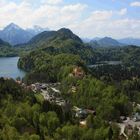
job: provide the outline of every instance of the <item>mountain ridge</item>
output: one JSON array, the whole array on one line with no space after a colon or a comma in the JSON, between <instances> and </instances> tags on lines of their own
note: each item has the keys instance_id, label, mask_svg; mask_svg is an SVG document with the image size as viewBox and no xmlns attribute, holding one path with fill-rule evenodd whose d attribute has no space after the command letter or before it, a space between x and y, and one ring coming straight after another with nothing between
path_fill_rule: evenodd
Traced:
<instances>
[{"instance_id":1,"label":"mountain ridge","mask_svg":"<svg viewBox=\"0 0 140 140\"><path fill-rule=\"evenodd\" d=\"M129 45L133 45L140 46L140 38L135 38L129 37L127 38L119 39L118 41L125 44Z\"/></svg>"},{"instance_id":2,"label":"mountain ridge","mask_svg":"<svg viewBox=\"0 0 140 140\"><path fill-rule=\"evenodd\" d=\"M10 23L10 24L6 26L3 30L0 30L0 38L5 41L11 44L12 45L22 44L26 43L33 37L37 34L47 29L44 29L38 26L33 27L35 28L28 29L24 29L14 23Z\"/></svg>"},{"instance_id":3,"label":"mountain ridge","mask_svg":"<svg viewBox=\"0 0 140 140\"><path fill-rule=\"evenodd\" d=\"M74 33L70 30L66 28L62 28L56 31L45 31L33 37L30 41L25 44L21 45L23 47L27 47L27 46L31 48L35 48L39 46L49 47L50 46L56 47L56 48L61 46L62 48L63 44L65 46L63 42L67 43L66 42L76 43L76 42L81 45L83 45L83 42L77 35L73 34Z\"/></svg>"},{"instance_id":4,"label":"mountain ridge","mask_svg":"<svg viewBox=\"0 0 140 140\"><path fill-rule=\"evenodd\" d=\"M106 37L102 38L96 38L90 41L89 44L91 44L94 48L94 46L103 47L119 47L123 45L124 44L122 44L116 40L110 37Z\"/></svg>"},{"instance_id":5,"label":"mountain ridge","mask_svg":"<svg viewBox=\"0 0 140 140\"><path fill-rule=\"evenodd\" d=\"M83 57L88 59L88 61L89 61L93 60L89 58L95 57L94 56L94 53L92 47L88 46L86 46L80 38L69 29L65 28L62 28L56 31L46 31L39 34L32 38L28 43L21 45L17 46L26 50L37 51L42 51L47 53L53 55L64 53L71 54L80 55L83 59Z\"/></svg>"},{"instance_id":6,"label":"mountain ridge","mask_svg":"<svg viewBox=\"0 0 140 140\"><path fill-rule=\"evenodd\" d=\"M133 45L140 46L140 38L136 38L130 37L126 38L116 39L110 37L106 37L100 38L101 37L96 37L92 39L86 38L82 38L82 39L84 43L88 43L92 44L92 45L97 43L99 40L99 42L98 46L100 44L100 40L101 40L105 38L109 38L113 40L118 42L118 44L119 42L121 46L124 45ZM106 43L106 47L108 44L109 43Z\"/></svg>"}]
</instances>

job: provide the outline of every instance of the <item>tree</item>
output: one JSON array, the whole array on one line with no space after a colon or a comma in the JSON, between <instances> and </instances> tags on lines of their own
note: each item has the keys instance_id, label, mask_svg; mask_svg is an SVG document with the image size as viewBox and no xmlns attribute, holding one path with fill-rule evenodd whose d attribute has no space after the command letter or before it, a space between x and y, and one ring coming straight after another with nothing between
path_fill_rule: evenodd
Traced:
<instances>
[{"instance_id":1,"label":"tree","mask_svg":"<svg viewBox=\"0 0 140 140\"><path fill-rule=\"evenodd\" d=\"M87 124L88 129L89 128L93 128L94 123L93 116L91 115L89 115L86 120Z\"/></svg>"}]
</instances>

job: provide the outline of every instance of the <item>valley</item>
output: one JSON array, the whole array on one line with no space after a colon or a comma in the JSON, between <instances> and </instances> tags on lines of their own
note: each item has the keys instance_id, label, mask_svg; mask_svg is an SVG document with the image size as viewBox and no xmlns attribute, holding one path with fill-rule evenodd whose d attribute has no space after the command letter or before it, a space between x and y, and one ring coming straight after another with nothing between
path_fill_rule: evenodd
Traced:
<instances>
[{"instance_id":1,"label":"valley","mask_svg":"<svg viewBox=\"0 0 140 140\"><path fill-rule=\"evenodd\" d=\"M18 139L22 140L27 138L33 140L35 139L40 140L59 140L63 139L74 140L102 140L106 139L113 140L122 140L135 137L136 136L140 139L139 132L139 125L134 126L134 124L139 124L139 120L140 110L139 106L140 102L140 73L139 69L140 65L140 47L131 45L120 46L120 43L116 46L106 46L106 41L102 41L99 47L95 42L94 46L83 42L80 37L75 34L69 29L65 28L62 28L56 31L45 31L36 35L29 41L23 44L19 44L14 46L2 40L0 42L1 55L0 60L0 64L3 66L0 69L0 101L1 106L0 111L0 139L5 140L18 140ZM106 39L110 41L110 38L104 38Z\"/></svg>"}]
</instances>

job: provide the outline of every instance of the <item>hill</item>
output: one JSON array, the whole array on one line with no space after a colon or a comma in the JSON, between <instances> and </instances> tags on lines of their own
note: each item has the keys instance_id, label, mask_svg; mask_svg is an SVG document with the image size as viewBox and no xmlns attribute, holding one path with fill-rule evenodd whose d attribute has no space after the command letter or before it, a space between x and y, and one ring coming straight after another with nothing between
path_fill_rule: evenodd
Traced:
<instances>
[{"instance_id":1,"label":"hill","mask_svg":"<svg viewBox=\"0 0 140 140\"><path fill-rule=\"evenodd\" d=\"M83 43L81 39L70 31L69 29L63 28L57 31L46 31L39 34L32 38L25 46L36 48L34 47L49 47L51 45L54 47L63 47L66 45L62 43L65 42L73 42L81 44Z\"/></svg>"},{"instance_id":2,"label":"hill","mask_svg":"<svg viewBox=\"0 0 140 140\"><path fill-rule=\"evenodd\" d=\"M124 45L122 44L116 40L112 38L108 37L103 37L105 38L97 38L96 40L96 38L90 41L90 43L94 48L94 46L97 47L116 47Z\"/></svg>"},{"instance_id":3,"label":"hill","mask_svg":"<svg viewBox=\"0 0 140 140\"><path fill-rule=\"evenodd\" d=\"M0 57L11 56L16 56L17 55L17 51L13 48L12 47L9 43L6 42L1 39L0 40Z\"/></svg>"},{"instance_id":4,"label":"hill","mask_svg":"<svg viewBox=\"0 0 140 140\"><path fill-rule=\"evenodd\" d=\"M121 46L121 43L120 43L116 40L109 37L105 37L103 38L98 41L99 45L104 46L111 46L109 47Z\"/></svg>"},{"instance_id":5,"label":"hill","mask_svg":"<svg viewBox=\"0 0 140 140\"><path fill-rule=\"evenodd\" d=\"M49 54L54 55L62 53L67 53L71 54L80 55L85 61L85 59L89 62L93 61L94 53L92 48L88 46L85 46L85 45L80 38L76 35L70 30L65 28L63 28L57 31L46 31L39 34L31 39L28 43L23 45L19 45L19 47L21 47L27 50L37 50L44 51Z\"/></svg>"},{"instance_id":6,"label":"hill","mask_svg":"<svg viewBox=\"0 0 140 140\"><path fill-rule=\"evenodd\" d=\"M0 40L0 48L5 47L9 47L10 45L10 44L6 42L1 39Z\"/></svg>"}]
</instances>

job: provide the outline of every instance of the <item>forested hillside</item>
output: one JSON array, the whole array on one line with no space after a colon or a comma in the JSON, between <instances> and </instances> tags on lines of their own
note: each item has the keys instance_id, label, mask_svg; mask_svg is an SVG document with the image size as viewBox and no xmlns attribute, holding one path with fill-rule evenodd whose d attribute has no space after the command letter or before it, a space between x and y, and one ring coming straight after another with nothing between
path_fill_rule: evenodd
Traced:
<instances>
[{"instance_id":1,"label":"forested hillside","mask_svg":"<svg viewBox=\"0 0 140 140\"><path fill-rule=\"evenodd\" d=\"M140 52L140 47L136 46L134 46L130 45L130 46L119 47L115 48L109 48L111 47L105 48L101 47L97 48L94 48L94 52L100 55L97 56L100 56L96 59L100 62L101 61L122 61L123 64L134 66L139 66L140 62L139 54Z\"/></svg>"},{"instance_id":2,"label":"forested hillside","mask_svg":"<svg viewBox=\"0 0 140 140\"><path fill-rule=\"evenodd\" d=\"M93 50L90 46L86 46L78 36L74 34L68 29L63 28L57 31L47 31L40 34L36 36L27 43L27 44L19 46L18 47L22 49L23 48L28 51L30 50L34 50L43 51L50 54L50 55L54 55L64 53L66 53L78 55L83 59L87 61L89 63L94 63L95 58L96 60L96 55Z\"/></svg>"},{"instance_id":3,"label":"forested hillside","mask_svg":"<svg viewBox=\"0 0 140 140\"><path fill-rule=\"evenodd\" d=\"M11 56L17 56L18 54L16 50L17 49L12 48L12 47L9 43L5 42L4 41L0 39L0 57L6 56L10 57Z\"/></svg>"},{"instance_id":4,"label":"forested hillside","mask_svg":"<svg viewBox=\"0 0 140 140\"><path fill-rule=\"evenodd\" d=\"M63 92L64 96L65 96L71 100L72 104L84 107L95 109L97 113L96 116L89 115L86 120L88 125L85 127L80 127L79 122L76 118L73 118L71 112L69 112L69 115L64 114L61 107L50 104L46 102L40 94L36 93L36 94L29 90L21 88L18 84L11 80L0 79L0 102L1 106L0 111L1 112L0 119L0 138L3 140L22 140L26 139L33 140L41 140L45 139L50 140L52 139L57 140L65 139L74 140L72 139L81 140L97 140L110 139L114 140L119 139L119 127L114 123L110 124L107 122L119 119L119 115L127 115L132 112L132 108L129 99L125 93L125 91L121 92L113 86L108 86L101 82L97 80L90 77L86 77L80 80L76 79L71 80L66 79L62 85ZM69 89L74 84L77 88L77 92L75 94L64 92Z\"/></svg>"},{"instance_id":5,"label":"forested hillside","mask_svg":"<svg viewBox=\"0 0 140 140\"><path fill-rule=\"evenodd\" d=\"M131 46L112 48L105 48L97 47L93 49L88 45L83 43L80 38L67 29L61 29L57 31L44 32L36 36L27 44L21 46L17 49L24 52L18 62L18 67L28 72L22 80L22 84L16 83L12 80L6 80L2 78L0 80L0 105L1 103L0 112L1 112L0 119L0 139L5 140L22 140L26 139L33 140L60 140L64 139L69 140L122 140L124 136L120 135L121 128L118 124L123 124L122 118L134 118L134 115L140 112L139 106L140 102L140 77L139 66L140 62L139 55L140 48L135 46ZM124 132L130 140L139 140L139 136L138 129L134 127L131 128L132 134L128 134L130 129L126 127ZM53 97L54 93L49 91L49 87L55 91L60 93L60 97ZM108 61L119 61L120 64L111 65L106 63ZM37 89L40 84L42 89L35 91L30 87L35 86ZM59 91L51 87L54 84L58 84ZM50 85L44 90L44 84ZM56 105L53 98L59 99L58 100ZM64 106L59 102L64 101ZM51 101L47 100L51 97ZM80 111L75 110L80 108ZM48 91L51 95L49 96ZM66 105L68 102L69 106ZM134 124L135 122L131 119Z\"/></svg>"}]
</instances>

